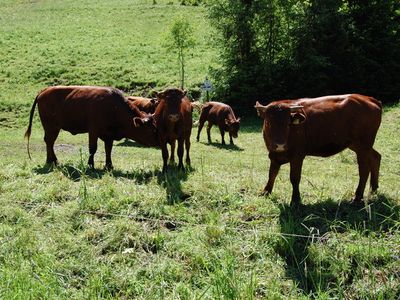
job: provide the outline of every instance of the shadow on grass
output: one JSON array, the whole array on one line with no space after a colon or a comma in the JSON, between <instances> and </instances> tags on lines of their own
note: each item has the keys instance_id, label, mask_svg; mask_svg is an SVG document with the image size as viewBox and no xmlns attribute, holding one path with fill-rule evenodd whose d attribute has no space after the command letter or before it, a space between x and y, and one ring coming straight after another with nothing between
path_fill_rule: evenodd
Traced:
<instances>
[{"instance_id":1,"label":"shadow on grass","mask_svg":"<svg viewBox=\"0 0 400 300\"><path fill-rule=\"evenodd\" d=\"M169 165L166 173L159 172L157 176L157 181L159 185L166 189L167 198L166 200L168 204L182 203L192 196L191 195L182 191L182 182L187 180L188 174L194 171L193 167L186 166L184 170L179 170L176 165Z\"/></svg>"},{"instance_id":2,"label":"shadow on grass","mask_svg":"<svg viewBox=\"0 0 400 300\"><path fill-rule=\"evenodd\" d=\"M55 168L65 174L63 175L73 181L80 181L84 175L85 176L94 179L101 179L104 175L109 174L114 177L126 178L134 181L139 184L145 184L150 182L151 178L157 176L157 183L166 189L167 198L166 201L170 204L180 203L191 197L191 195L183 192L182 189L182 182L187 180L189 174L195 170L191 167L186 166L184 170L179 170L176 165L169 165L166 173L164 175L159 168L151 170L135 170L128 172L117 170L91 169L92 168L82 167L82 168L67 164L56 166L47 164L41 167L36 167L33 169L36 174L50 174Z\"/></svg>"},{"instance_id":3,"label":"shadow on grass","mask_svg":"<svg viewBox=\"0 0 400 300\"><path fill-rule=\"evenodd\" d=\"M234 151L244 151L244 149L236 145L228 144L224 145L218 142L210 142L212 143L204 142L199 142L205 145L207 145L215 147L221 149L229 150Z\"/></svg>"},{"instance_id":4,"label":"shadow on grass","mask_svg":"<svg viewBox=\"0 0 400 300\"><path fill-rule=\"evenodd\" d=\"M321 202L309 205L305 205L295 208L285 204L280 206L280 215L279 219L281 230L283 237L282 243L278 244L276 251L285 259L287 266L286 272L288 277L293 279L306 295L323 290L327 291L331 288L332 280L336 277L324 268L322 276L320 266L310 258L309 246L314 242L326 243L329 238L329 233L343 233L350 230L354 230L365 236L374 233L388 232L394 229L399 229L400 225L400 206L395 200L388 197L383 194L379 194L367 205L356 205L349 202L338 202L331 199ZM312 237L313 233L316 238Z\"/></svg>"},{"instance_id":5,"label":"shadow on grass","mask_svg":"<svg viewBox=\"0 0 400 300\"><path fill-rule=\"evenodd\" d=\"M80 181L83 175L95 179L101 179L104 175L109 174L114 177L119 178L126 178L134 181L139 184L143 184L147 183L157 174L158 170L135 170L127 172L119 170L114 170L94 169L83 167L85 168L78 168L75 166L68 164L61 165L57 166L47 164L42 167L38 167L34 168L34 172L38 174L46 174L50 173L55 169L59 170L68 178L73 181Z\"/></svg>"},{"instance_id":6,"label":"shadow on grass","mask_svg":"<svg viewBox=\"0 0 400 300\"><path fill-rule=\"evenodd\" d=\"M115 144L115 146L124 147L131 147L146 148L150 148L152 147L145 146L133 140L127 139L127 138L122 141L118 142L120 143Z\"/></svg>"}]
</instances>

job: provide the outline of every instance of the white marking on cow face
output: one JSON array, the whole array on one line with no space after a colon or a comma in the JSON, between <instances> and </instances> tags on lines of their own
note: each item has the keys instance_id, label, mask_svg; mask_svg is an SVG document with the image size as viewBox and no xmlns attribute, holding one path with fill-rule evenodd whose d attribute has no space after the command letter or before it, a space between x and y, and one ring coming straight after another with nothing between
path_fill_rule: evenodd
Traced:
<instances>
[{"instance_id":1,"label":"white marking on cow face","mask_svg":"<svg viewBox=\"0 0 400 300\"><path fill-rule=\"evenodd\" d=\"M274 151L277 152L282 152L286 151L286 144L277 144L275 145L276 147Z\"/></svg>"},{"instance_id":2,"label":"white marking on cow face","mask_svg":"<svg viewBox=\"0 0 400 300\"><path fill-rule=\"evenodd\" d=\"M267 147L270 152L282 152L287 151L287 147L290 129L290 109L284 105L278 104L272 104L267 106L266 107L263 117L264 119L264 127L266 142Z\"/></svg>"}]
</instances>

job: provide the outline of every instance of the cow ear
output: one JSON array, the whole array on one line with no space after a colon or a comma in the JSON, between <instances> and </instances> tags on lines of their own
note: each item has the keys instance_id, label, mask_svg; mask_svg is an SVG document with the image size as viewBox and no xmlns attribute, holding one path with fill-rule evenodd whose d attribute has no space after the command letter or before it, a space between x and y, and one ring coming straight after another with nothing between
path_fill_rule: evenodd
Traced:
<instances>
[{"instance_id":1,"label":"cow ear","mask_svg":"<svg viewBox=\"0 0 400 300\"><path fill-rule=\"evenodd\" d=\"M155 90L154 94L154 98L155 97L158 99L160 99L164 97L164 93L162 92L156 92Z\"/></svg>"},{"instance_id":2,"label":"cow ear","mask_svg":"<svg viewBox=\"0 0 400 300\"><path fill-rule=\"evenodd\" d=\"M267 109L267 107L262 105L257 101L254 107L256 108L258 116L263 117L264 117L266 109Z\"/></svg>"},{"instance_id":3,"label":"cow ear","mask_svg":"<svg viewBox=\"0 0 400 300\"><path fill-rule=\"evenodd\" d=\"M241 119L240 117L236 119L236 122L240 123Z\"/></svg>"},{"instance_id":4,"label":"cow ear","mask_svg":"<svg viewBox=\"0 0 400 300\"><path fill-rule=\"evenodd\" d=\"M147 118L134 117L133 119L133 123L135 127L139 127L144 124L149 122L150 120L150 118L145 117Z\"/></svg>"},{"instance_id":5,"label":"cow ear","mask_svg":"<svg viewBox=\"0 0 400 300\"><path fill-rule=\"evenodd\" d=\"M303 124L306 120L306 116L302 113L297 112L295 113L291 113L291 124L296 125L298 125Z\"/></svg>"}]
</instances>

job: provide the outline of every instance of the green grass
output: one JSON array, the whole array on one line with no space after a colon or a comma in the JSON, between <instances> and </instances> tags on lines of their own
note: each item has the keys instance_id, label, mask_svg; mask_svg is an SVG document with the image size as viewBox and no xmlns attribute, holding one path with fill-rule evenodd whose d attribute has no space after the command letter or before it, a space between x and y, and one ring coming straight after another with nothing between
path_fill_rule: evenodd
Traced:
<instances>
[{"instance_id":1,"label":"green grass","mask_svg":"<svg viewBox=\"0 0 400 300\"><path fill-rule=\"evenodd\" d=\"M0 10L0 126L0 299L313 299L398 299L400 295L400 194L399 186L400 142L398 138L400 106L386 107L375 148L382 154L380 186L378 195L368 195L366 205L359 207L349 204L358 180L355 155L349 150L330 158L305 158L300 188L304 205L298 209L289 208L291 189L287 164L281 169L272 196L264 197L259 195L267 180L268 160L261 133L261 119L245 119L235 147L221 147L217 128L212 131L213 144L207 144L205 129L199 143L195 142L196 127L192 135L192 168L180 173L174 168L164 176L160 174L162 163L160 150L141 147L132 142L114 141L113 157L114 171L104 171L105 158L102 143L95 157L96 170L87 169L87 135L77 135L61 132L55 149L61 166L53 168L44 165L46 155L42 128L36 111L31 139L32 160L28 159L23 135L27 125L30 106L37 91L48 84L65 83L122 85L129 91L135 82L155 82L157 87L178 83L172 55L168 60L160 43L162 27L150 27L150 21L166 24L177 14L190 15L200 37L206 25L203 8L172 5L160 0L153 8L152 1L119 1L3 1ZM209 59L216 56L205 41L194 52L190 85L194 86L204 78ZM142 48L154 52L154 56L134 54Z\"/></svg>"},{"instance_id":2,"label":"green grass","mask_svg":"<svg viewBox=\"0 0 400 300\"><path fill-rule=\"evenodd\" d=\"M195 47L188 53L186 70L188 87L193 89L203 82L209 67L215 63L216 51L213 47L209 32L210 27L205 18L205 12L203 7L180 6L176 5L177 1L169 1L159 0L157 5L152 5L153 0L79 1L8 1L0 6L0 66L0 101L14 102L30 103L39 90L49 85L64 84L110 85L131 93L145 93L152 89L179 84L179 66L176 55L167 51L165 47L165 36L174 18L183 15L189 19L194 29Z\"/></svg>"},{"instance_id":3,"label":"green grass","mask_svg":"<svg viewBox=\"0 0 400 300\"><path fill-rule=\"evenodd\" d=\"M96 171L87 169L87 136L61 133L55 149L61 165L55 169L45 166L45 148L40 122L36 115L31 141L32 162L28 158L22 137L25 127L11 125L3 130L1 136L0 186L2 209L0 213L0 294L2 298L51 298L80 299L84 298L209 299L305 298L396 299L400 294L400 207L398 182L400 142L393 135L399 129L396 120L400 114L400 107L393 107L386 112L376 143L376 149L382 153L381 184L378 194L369 196L367 205L362 207L353 206L349 202L357 182L357 168L354 154L349 151L327 159L309 157L305 160L301 189L304 205L299 209L289 208L291 189L288 177L288 166L284 166L278 177L274 194L269 197L258 196L267 179L268 161L262 138L260 120L248 120L236 141L236 147L220 147L218 130L212 130L213 145L207 144L205 131L199 144L192 139L192 169L182 172L173 169L164 176L160 174L162 163L160 150L138 147L132 142L116 142L113 150L114 172L103 171L104 151L101 146L95 157Z\"/></svg>"}]
</instances>

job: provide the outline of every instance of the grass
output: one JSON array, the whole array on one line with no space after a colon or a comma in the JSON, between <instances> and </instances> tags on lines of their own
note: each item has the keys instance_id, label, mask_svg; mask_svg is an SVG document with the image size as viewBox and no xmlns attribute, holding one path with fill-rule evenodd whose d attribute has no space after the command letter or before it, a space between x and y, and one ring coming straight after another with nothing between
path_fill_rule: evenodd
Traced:
<instances>
[{"instance_id":1,"label":"grass","mask_svg":"<svg viewBox=\"0 0 400 300\"><path fill-rule=\"evenodd\" d=\"M274 195L263 197L258 195L266 181L268 165L266 150L262 140L260 120L248 120L242 129L234 147L220 145L217 128L212 131L213 144L207 144L205 134L197 144L192 134L192 168L180 173L174 168L165 175L160 174L162 163L160 150L138 147L132 142L116 142L113 151L114 171L104 171L104 152L101 146L95 157L96 170L87 169L87 136L62 132L55 147L61 166L54 168L45 166L45 148L42 138L43 133L36 115L31 141L32 162L28 158L22 137L25 127L11 126L3 130L1 136L0 185L2 209L0 213L0 277L0 294L2 298L128 298L217 299L302 298L397 299L400 291L400 207L397 183L399 159L396 151L400 146L390 135L398 129L395 120L400 113L400 107L394 107L385 113L375 147L383 154L379 194L369 196L367 206L356 207L349 202L357 182L357 169L354 155L349 151L327 159L309 157L305 161L301 189L304 205L298 210L289 207L291 189L288 178L288 166L284 166L278 177Z\"/></svg>"},{"instance_id":2,"label":"grass","mask_svg":"<svg viewBox=\"0 0 400 300\"><path fill-rule=\"evenodd\" d=\"M301 190L304 205L297 209L289 207L291 191L287 164L281 169L272 196L264 197L258 195L267 181L268 159L261 133L261 120L245 118L235 147L221 145L218 130L213 127L211 144L207 144L204 130L199 143L195 142L197 127L192 134L192 166L183 173L174 168L165 175L161 174L161 150L141 147L134 142L114 141L113 160L115 171L104 171L105 157L101 142L95 158L95 171L87 168L87 136L62 132L57 140L56 151L60 165L53 168L45 165L45 148L40 121L36 111L31 139L32 160L28 159L23 135L28 121L28 112L37 90L58 80L64 83L123 85L128 92L138 82L156 82L156 87L177 83L172 70L173 61L165 58L160 42L161 28L148 26L154 13L158 22L166 25L175 14L187 14L196 20L197 34L202 35L203 9L198 7L183 7L160 1L154 7L151 1L119 1L102 1L5 1L0 9L1 52L0 67L0 204L0 298L5 299L284 299L398 299L400 295L400 193L398 186L400 158L399 124L400 106L386 107L375 148L382 154L380 186L378 195L368 195L365 206L356 206L349 204L358 180L355 156L350 150L330 158L308 157L304 162ZM193 54L193 60L214 57L215 53L205 42ZM201 81L206 64L193 63L191 85ZM154 49L154 61L128 54L143 48ZM137 75L113 71L125 67L129 70L138 69ZM147 46L137 47L128 36L134 36ZM77 65L68 62L65 72L54 71L73 58ZM146 90L142 84L135 92Z\"/></svg>"},{"instance_id":3,"label":"grass","mask_svg":"<svg viewBox=\"0 0 400 300\"><path fill-rule=\"evenodd\" d=\"M0 63L2 67L0 71L0 100L15 103L28 103L32 101L39 90L49 85L64 84L109 85L120 88L129 93L139 94L148 92L152 89L179 84L179 66L176 54L167 51L165 45L166 33L174 18L182 15L189 19L194 30L195 48L189 52L186 70L188 87L194 89L203 82L209 67L215 63L216 52L212 45L209 33L210 27L205 18L203 7L178 6L176 1L157 1L158 5L152 5L153 0L81 1L9 1L0 6Z\"/></svg>"}]
</instances>

